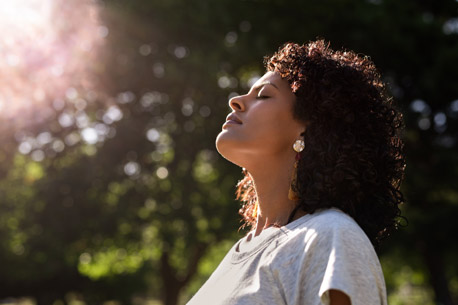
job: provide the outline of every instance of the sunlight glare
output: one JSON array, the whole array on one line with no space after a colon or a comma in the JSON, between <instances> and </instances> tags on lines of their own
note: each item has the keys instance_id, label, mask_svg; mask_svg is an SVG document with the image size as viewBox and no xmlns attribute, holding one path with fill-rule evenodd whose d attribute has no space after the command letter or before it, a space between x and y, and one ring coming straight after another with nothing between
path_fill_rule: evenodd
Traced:
<instances>
[{"instance_id":1,"label":"sunlight glare","mask_svg":"<svg viewBox=\"0 0 458 305\"><path fill-rule=\"evenodd\" d=\"M93 73L88 73L95 67L98 49L104 43L104 39L108 33L108 29L100 23L99 8L93 0L13 0L15 1L0 1L0 72L0 119L13 119L17 120L32 112L37 120L46 113L49 115L49 109L55 99L64 99L70 87L89 90L94 86Z\"/></svg>"},{"instance_id":2,"label":"sunlight glare","mask_svg":"<svg viewBox=\"0 0 458 305\"><path fill-rule=\"evenodd\" d=\"M7 1L0 2L0 19L1 21L0 26L3 26L7 24L11 27L22 27L29 31L32 29L42 27L45 23L49 22L51 9L51 1L33 0L14 0L16 1L5 2Z\"/></svg>"}]
</instances>

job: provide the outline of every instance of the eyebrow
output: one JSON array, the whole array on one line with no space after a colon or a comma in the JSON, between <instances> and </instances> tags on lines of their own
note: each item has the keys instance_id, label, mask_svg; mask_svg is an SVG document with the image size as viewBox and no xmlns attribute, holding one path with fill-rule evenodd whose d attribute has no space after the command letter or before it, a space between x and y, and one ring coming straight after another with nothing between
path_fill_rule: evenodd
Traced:
<instances>
[{"instance_id":1,"label":"eyebrow","mask_svg":"<svg viewBox=\"0 0 458 305\"><path fill-rule=\"evenodd\" d=\"M271 85L277 89L278 90L280 89L273 83L269 81L264 81L266 82L263 82L255 87L252 88L253 90L258 91L263 87L266 85Z\"/></svg>"}]
</instances>

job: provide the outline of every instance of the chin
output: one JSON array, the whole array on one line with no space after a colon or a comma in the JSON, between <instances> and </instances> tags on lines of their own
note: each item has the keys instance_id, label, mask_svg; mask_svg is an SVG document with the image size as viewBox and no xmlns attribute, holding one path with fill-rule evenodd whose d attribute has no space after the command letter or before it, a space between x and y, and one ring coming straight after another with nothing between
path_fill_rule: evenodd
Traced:
<instances>
[{"instance_id":1,"label":"chin","mask_svg":"<svg viewBox=\"0 0 458 305\"><path fill-rule=\"evenodd\" d=\"M218 153L223 157L232 163L241 167L242 167L238 159L240 159L240 153L236 147L240 147L241 144L232 137L227 131L223 130L223 131L219 133L217 137L215 142Z\"/></svg>"}]
</instances>

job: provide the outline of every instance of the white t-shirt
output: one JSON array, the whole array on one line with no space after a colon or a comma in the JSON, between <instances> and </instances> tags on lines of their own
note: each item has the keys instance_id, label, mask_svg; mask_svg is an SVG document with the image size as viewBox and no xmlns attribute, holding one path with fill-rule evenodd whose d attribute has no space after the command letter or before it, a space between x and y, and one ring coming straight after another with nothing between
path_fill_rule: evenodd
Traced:
<instances>
[{"instance_id":1,"label":"white t-shirt","mask_svg":"<svg viewBox=\"0 0 458 305\"><path fill-rule=\"evenodd\" d=\"M187 304L192 305L234 305L267 304L310 305L329 304L329 290L334 289L342 291L349 296L352 305L387 304L384 278L378 258L371 243L363 231L351 217L339 210L333 208L306 215L280 228L273 227L263 230L261 234L248 242L245 237L236 243L207 281Z\"/></svg>"}]
</instances>

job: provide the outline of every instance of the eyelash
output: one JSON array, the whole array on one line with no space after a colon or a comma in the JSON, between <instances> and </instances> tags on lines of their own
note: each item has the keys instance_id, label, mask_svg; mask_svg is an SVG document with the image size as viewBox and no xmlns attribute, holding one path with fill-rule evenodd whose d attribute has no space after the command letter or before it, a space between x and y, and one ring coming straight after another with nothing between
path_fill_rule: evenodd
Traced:
<instances>
[{"instance_id":1,"label":"eyelash","mask_svg":"<svg viewBox=\"0 0 458 305\"><path fill-rule=\"evenodd\" d=\"M264 96L260 95L262 96L257 96L256 99L265 99L270 98L268 96Z\"/></svg>"}]
</instances>

